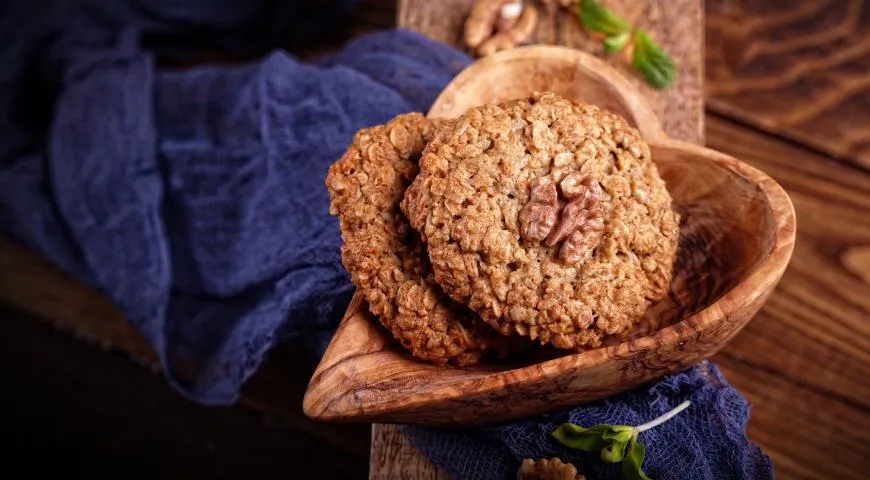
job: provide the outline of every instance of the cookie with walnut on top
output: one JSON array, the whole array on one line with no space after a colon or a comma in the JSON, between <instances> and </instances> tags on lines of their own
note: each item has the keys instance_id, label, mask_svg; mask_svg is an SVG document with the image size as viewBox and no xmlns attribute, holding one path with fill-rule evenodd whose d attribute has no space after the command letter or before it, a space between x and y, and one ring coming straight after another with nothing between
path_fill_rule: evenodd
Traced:
<instances>
[{"instance_id":1,"label":"cookie with walnut on top","mask_svg":"<svg viewBox=\"0 0 870 480\"><path fill-rule=\"evenodd\" d=\"M649 305L667 296L679 238L679 219L664 183L640 134L620 117L594 106L576 104L549 92L523 99L475 108L439 127L420 160L420 172L405 194L401 208L426 243L436 282L455 300L468 306L502 334L527 336L563 349L599 348L605 338L627 334L642 318Z\"/></svg>"}]
</instances>

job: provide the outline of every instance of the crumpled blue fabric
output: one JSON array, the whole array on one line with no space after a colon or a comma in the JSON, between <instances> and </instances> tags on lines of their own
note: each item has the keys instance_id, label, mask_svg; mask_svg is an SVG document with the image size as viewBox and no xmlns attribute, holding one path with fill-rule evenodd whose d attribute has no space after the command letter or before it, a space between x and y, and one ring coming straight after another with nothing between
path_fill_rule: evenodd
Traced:
<instances>
[{"instance_id":1,"label":"crumpled blue fabric","mask_svg":"<svg viewBox=\"0 0 870 480\"><path fill-rule=\"evenodd\" d=\"M322 181L329 165L341 155L357 130L411 111L426 111L441 89L471 60L458 51L409 31L391 30L356 39L336 55L306 64L276 47L293 44L326 29L349 1L234 2L145 0L39 0L0 8L0 202L0 232L42 253L73 276L96 287L114 301L157 351L168 382L187 398L206 405L233 404L245 382L277 342L294 341L322 353L354 290L340 262L338 223L328 215L328 195ZM748 406L714 369L705 376L697 368L635 392L540 419L480 429L453 431L406 427L406 433L433 461L459 478L505 478L524 455L561 455L568 460L581 458L553 446L547 431L561 419L639 424L686 396L697 402L680 420L647 434L652 447L646 468L656 478L768 478L773 472L768 459L744 437ZM240 63L202 63L202 54L216 51L231 55L264 54L257 60ZM609 476L586 458L581 464Z\"/></svg>"},{"instance_id":2,"label":"crumpled blue fabric","mask_svg":"<svg viewBox=\"0 0 870 480\"><path fill-rule=\"evenodd\" d=\"M44 95L28 95L29 104L9 100L1 123L9 126L0 157L0 224L6 233L41 252L74 276L100 288L155 347L169 381L184 395L202 404L230 404L237 399L242 386L278 339L300 338L317 350L323 350L349 301L353 289L340 261L338 224L328 215L328 194L323 183L328 166L340 156L358 129L385 121L402 112L425 111L443 86L469 61L463 54L408 31L389 31L358 40L338 54L316 64L303 63L279 49L259 60L235 66L204 65L191 68L155 68L156 53L141 44L152 27L132 22L114 34L95 27L73 29L28 61L40 65L34 72L29 65L9 65L23 72L17 85L8 77L3 87L25 91L35 79L44 89ZM53 93L52 104L40 112L33 109Z\"/></svg>"}]
</instances>

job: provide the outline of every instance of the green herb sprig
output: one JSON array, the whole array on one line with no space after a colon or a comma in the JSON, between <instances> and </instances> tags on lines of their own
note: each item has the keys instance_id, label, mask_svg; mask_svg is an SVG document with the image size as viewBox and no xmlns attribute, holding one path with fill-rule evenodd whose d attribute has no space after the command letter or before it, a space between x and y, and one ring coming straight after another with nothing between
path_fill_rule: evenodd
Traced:
<instances>
[{"instance_id":1,"label":"green herb sprig","mask_svg":"<svg viewBox=\"0 0 870 480\"><path fill-rule=\"evenodd\" d=\"M672 85L677 75L677 70L672 60L666 52L660 48L643 29L634 29L623 19L602 5L596 0L581 0L578 14L584 27L592 31L606 35L603 43L605 51L609 53L615 53L622 50L632 42L634 46L632 61L634 66L651 86L657 89L665 89Z\"/></svg>"},{"instance_id":2,"label":"green herb sprig","mask_svg":"<svg viewBox=\"0 0 870 480\"><path fill-rule=\"evenodd\" d=\"M646 448L637 438L640 433L658 426L666 422L688 407L692 403L687 400L663 415L645 424L638 426L599 424L587 428L569 423L562 424L552 433L553 437L565 446L589 452L599 452L603 461L610 463L621 463L622 476L628 480L651 480L643 471L642 466L646 452Z\"/></svg>"}]
</instances>

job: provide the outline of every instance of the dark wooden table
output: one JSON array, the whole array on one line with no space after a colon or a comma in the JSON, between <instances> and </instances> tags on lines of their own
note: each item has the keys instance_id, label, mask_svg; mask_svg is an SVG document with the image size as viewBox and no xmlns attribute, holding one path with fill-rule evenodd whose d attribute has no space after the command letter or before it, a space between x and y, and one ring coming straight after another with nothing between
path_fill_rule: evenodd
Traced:
<instances>
[{"instance_id":1,"label":"dark wooden table","mask_svg":"<svg viewBox=\"0 0 870 480\"><path fill-rule=\"evenodd\" d=\"M860 1L836 0L814 2L707 0L706 5L706 142L709 147L731 154L770 173L791 194L798 216L798 240L791 266L765 308L714 360L753 405L748 434L772 456L780 478L868 479L870 468L870 75L870 5ZM106 352L88 341L78 342L50 326L62 312L85 321L106 322L123 331L119 314L87 290L64 291L45 297L33 293L57 277L48 264L33 264L25 251L0 248L0 297L8 304L30 305L26 314L9 305L0 309L0 366L4 387L3 431L10 447L2 449L7 468L21 464L33 472L63 466L66 473L116 473L167 478L291 476L301 463L318 465L324 478L365 478L369 459L369 427L361 425L321 425L301 415L301 396L316 360L291 349L281 349L268 362L298 365L295 377L284 382L286 391L264 391L274 370L265 366L246 389L248 401L236 408L201 408L178 397L155 374L108 347ZM308 58L332 50L354 35L394 25L396 4L388 0L368 0L340 38L302 53ZM266 416L264 404L278 397L283 407ZM134 357L149 360L146 347ZM24 457L39 452L38 462Z\"/></svg>"}]
</instances>

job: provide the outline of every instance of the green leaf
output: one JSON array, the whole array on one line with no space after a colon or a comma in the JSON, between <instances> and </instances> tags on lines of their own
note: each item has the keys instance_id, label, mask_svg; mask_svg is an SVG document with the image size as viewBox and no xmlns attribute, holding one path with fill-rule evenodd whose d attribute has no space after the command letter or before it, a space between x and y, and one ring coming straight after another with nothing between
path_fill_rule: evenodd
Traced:
<instances>
[{"instance_id":1,"label":"green leaf","mask_svg":"<svg viewBox=\"0 0 870 480\"><path fill-rule=\"evenodd\" d=\"M590 30L610 36L618 35L631 30L629 24L623 19L618 16L595 0L582 0L580 6L580 15L583 25Z\"/></svg>"},{"instance_id":2,"label":"green leaf","mask_svg":"<svg viewBox=\"0 0 870 480\"><path fill-rule=\"evenodd\" d=\"M676 77L677 73L676 67L670 57L659 47L654 42L643 30L636 30L634 38L635 46L633 60L633 64L644 76L648 83L655 88L660 89L666 88L672 84Z\"/></svg>"},{"instance_id":3,"label":"green leaf","mask_svg":"<svg viewBox=\"0 0 870 480\"><path fill-rule=\"evenodd\" d=\"M634 438L634 427L624 426L615 426L601 437L610 444L601 450L601 457L603 461L610 463L616 463L620 462L624 459L627 444Z\"/></svg>"},{"instance_id":4,"label":"green leaf","mask_svg":"<svg viewBox=\"0 0 870 480\"><path fill-rule=\"evenodd\" d=\"M645 456L645 446L632 437L628 443L629 450L627 455L621 465L621 470L623 478L627 480L651 480L642 470L642 466Z\"/></svg>"},{"instance_id":5,"label":"green leaf","mask_svg":"<svg viewBox=\"0 0 870 480\"><path fill-rule=\"evenodd\" d=\"M565 423L558 427L552 434L553 437L565 446L589 452L598 452L607 446L609 442L603 438L605 434L611 431L613 427L609 425L602 424L586 428L569 423Z\"/></svg>"},{"instance_id":6,"label":"green leaf","mask_svg":"<svg viewBox=\"0 0 870 480\"><path fill-rule=\"evenodd\" d=\"M628 44L631 39L631 32L626 31L621 33L607 37L603 42L604 50L608 53L613 53L617 52L621 50Z\"/></svg>"}]
</instances>

